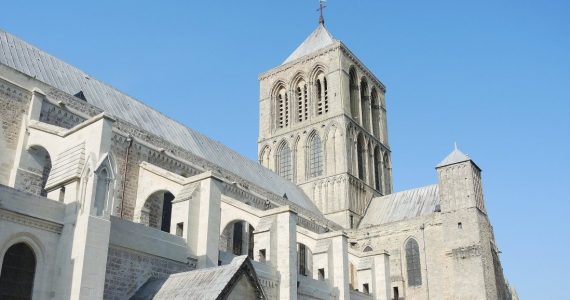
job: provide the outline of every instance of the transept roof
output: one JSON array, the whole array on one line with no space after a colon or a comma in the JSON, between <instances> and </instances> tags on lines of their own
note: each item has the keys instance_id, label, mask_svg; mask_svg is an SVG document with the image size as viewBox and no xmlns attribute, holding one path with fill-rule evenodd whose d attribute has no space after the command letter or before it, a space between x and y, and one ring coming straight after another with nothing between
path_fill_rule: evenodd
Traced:
<instances>
[{"instance_id":1,"label":"transept roof","mask_svg":"<svg viewBox=\"0 0 570 300\"><path fill-rule=\"evenodd\" d=\"M360 228L410 219L434 213L440 204L439 191L437 184L427 186L395 193L372 199L364 217L360 223Z\"/></svg>"}]
</instances>

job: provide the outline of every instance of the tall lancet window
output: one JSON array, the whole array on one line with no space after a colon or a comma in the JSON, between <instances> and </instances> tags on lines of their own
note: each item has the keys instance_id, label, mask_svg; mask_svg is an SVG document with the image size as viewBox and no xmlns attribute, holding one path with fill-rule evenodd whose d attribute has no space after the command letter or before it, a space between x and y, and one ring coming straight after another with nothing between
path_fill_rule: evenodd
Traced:
<instances>
[{"instance_id":1,"label":"tall lancet window","mask_svg":"<svg viewBox=\"0 0 570 300\"><path fill-rule=\"evenodd\" d=\"M97 177L96 187L95 202L94 201L95 214L100 217L103 213L107 200L109 188L109 184L111 179L108 172L106 168L102 168L96 173Z\"/></svg>"},{"instance_id":2,"label":"tall lancet window","mask_svg":"<svg viewBox=\"0 0 570 300\"><path fill-rule=\"evenodd\" d=\"M357 157L358 177L360 179L364 179L365 175L365 171L364 166L365 168L364 157L364 142L361 134L360 134L357 139L356 150Z\"/></svg>"},{"instance_id":3,"label":"tall lancet window","mask_svg":"<svg viewBox=\"0 0 570 300\"><path fill-rule=\"evenodd\" d=\"M316 106L317 115L321 115L327 113L329 109L328 96L328 90L327 81L323 74L321 73L317 78L316 82L317 100L317 108Z\"/></svg>"},{"instance_id":4,"label":"tall lancet window","mask_svg":"<svg viewBox=\"0 0 570 300\"><path fill-rule=\"evenodd\" d=\"M360 86L361 112L362 116L361 123L362 127L367 130L371 129L369 128L370 116L369 118L370 111L369 107L370 103L369 102L368 85L367 80L363 78L361 81Z\"/></svg>"},{"instance_id":5,"label":"tall lancet window","mask_svg":"<svg viewBox=\"0 0 570 300\"><path fill-rule=\"evenodd\" d=\"M288 126L289 124L289 105L288 96L285 88L282 87L277 94L276 100L277 120L277 127L280 128L284 128Z\"/></svg>"},{"instance_id":6,"label":"tall lancet window","mask_svg":"<svg viewBox=\"0 0 570 300\"><path fill-rule=\"evenodd\" d=\"M323 156L322 143L320 138L318 134L314 133L310 138L309 143L309 174L311 178L314 177L321 176L323 173Z\"/></svg>"},{"instance_id":7,"label":"tall lancet window","mask_svg":"<svg viewBox=\"0 0 570 300\"><path fill-rule=\"evenodd\" d=\"M379 118L380 110L380 106L377 92L375 88L373 88L371 93L371 97L372 119L372 128L374 135L378 138L380 138L380 116Z\"/></svg>"},{"instance_id":8,"label":"tall lancet window","mask_svg":"<svg viewBox=\"0 0 570 300\"><path fill-rule=\"evenodd\" d=\"M296 90L297 98L297 122L301 122L308 119L308 107L307 90L307 86L305 82L304 81L300 81L297 86Z\"/></svg>"},{"instance_id":9,"label":"tall lancet window","mask_svg":"<svg viewBox=\"0 0 570 300\"><path fill-rule=\"evenodd\" d=\"M419 247L417 241L411 238L405 245L406 257L406 265L408 282L408 286L419 286L422 284L421 273L421 268Z\"/></svg>"},{"instance_id":10,"label":"tall lancet window","mask_svg":"<svg viewBox=\"0 0 570 300\"><path fill-rule=\"evenodd\" d=\"M374 166L374 175L375 189L378 191L382 192L381 189L382 178L381 161L381 157L379 147L377 146L374 151L374 162L373 160Z\"/></svg>"},{"instance_id":11,"label":"tall lancet window","mask_svg":"<svg viewBox=\"0 0 570 300\"><path fill-rule=\"evenodd\" d=\"M353 67L351 67L349 73L349 89L350 89L349 93L350 99L351 115L354 120L359 121L360 119L360 111L359 109L360 105L358 97L359 95L359 89L356 71Z\"/></svg>"},{"instance_id":12,"label":"tall lancet window","mask_svg":"<svg viewBox=\"0 0 570 300\"><path fill-rule=\"evenodd\" d=\"M279 148L277 154L277 173L281 176L289 180L292 180L292 168L291 151L287 143L283 142Z\"/></svg>"}]
</instances>

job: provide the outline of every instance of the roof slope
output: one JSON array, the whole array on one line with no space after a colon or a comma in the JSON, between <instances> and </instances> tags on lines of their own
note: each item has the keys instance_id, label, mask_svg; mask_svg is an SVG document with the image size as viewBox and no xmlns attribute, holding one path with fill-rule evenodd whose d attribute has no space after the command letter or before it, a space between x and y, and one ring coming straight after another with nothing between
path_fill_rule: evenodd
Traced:
<instances>
[{"instance_id":1,"label":"roof slope","mask_svg":"<svg viewBox=\"0 0 570 300\"><path fill-rule=\"evenodd\" d=\"M104 83L89 76L81 70L54 57L10 34L0 29L0 63L1 63L48 84L73 96L82 90L88 102L115 116L162 138L246 180L279 196L286 194L290 201L322 217L318 209L299 187L293 183L279 176L256 162L248 159L220 143L211 139L169 118L148 106Z\"/></svg>"},{"instance_id":2,"label":"roof slope","mask_svg":"<svg viewBox=\"0 0 570 300\"><path fill-rule=\"evenodd\" d=\"M360 228L415 218L421 216L428 215L434 212L440 203L438 186L435 184L419 188L403 191L372 199L365 215L360 223Z\"/></svg>"},{"instance_id":3,"label":"roof slope","mask_svg":"<svg viewBox=\"0 0 570 300\"><path fill-rule=\"evenodd\" d=\"M470 158L456 147L444 160L439 163L436 167L441 167L466 161L470 160Z\"/></svg>"},{"instance_id":4,"label":"roof slope","mask_svg":"<svg viewBox=\"0 0 570 300\"><path fill-rule=\"evenodd\" d=\"M241 276L248 276L251 283L257 286L257 290L261 293L261 298L265 297L257 279L253 266L247 260L247 255L234 258L231 263L227 265L197 270L182 273L172 274L166 278L150 279L135 293L131 300L143 300L152 299L156 300L189 299L221 299L230 292L234 285Z\"/></svg>"},{"instance_id":5,"label":"roof slope","mask_svg":"<svg viewBox=\"0 0 570 300\"><path fill-rule=\"evenodd\" d=\"M282 63L282 65L307 55L334 44L336 40L333 37L329 32L324 26L323 24L319 24L316 30L315 30L305 39L301 45L297 47L295 51Z\"/></svg>"}]
</instances>

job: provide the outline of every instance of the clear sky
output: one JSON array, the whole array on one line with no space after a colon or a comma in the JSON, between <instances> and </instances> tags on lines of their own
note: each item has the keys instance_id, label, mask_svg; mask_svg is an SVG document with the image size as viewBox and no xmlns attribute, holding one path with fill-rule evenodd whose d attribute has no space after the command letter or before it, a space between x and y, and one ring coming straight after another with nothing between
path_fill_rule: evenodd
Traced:
<instances>
[{"instance_id":1,"label":"clear sky","mask_svg":"<svg viewBox=\"0 0 570 300\"><path fill-rule=\"evenodd\" d=\"M396 191L436 183L434 166L450 152L455 141L483 170L486 205L495 230L505 274L523 299L560 299L568 297L570 232L569 159L570 137L570 1L564 0L395 1L380 0L352 1L329 0L326 12L326 26L336 38L342 40L386 84L390 143L393 155L394 187ZM4 1L1 6L0 27L150 105L177 120L225 144L252 159L256 159L258 124L258 75L282 62L317 25L317 0L273 1Z\"/></svg>"}]
</instances>

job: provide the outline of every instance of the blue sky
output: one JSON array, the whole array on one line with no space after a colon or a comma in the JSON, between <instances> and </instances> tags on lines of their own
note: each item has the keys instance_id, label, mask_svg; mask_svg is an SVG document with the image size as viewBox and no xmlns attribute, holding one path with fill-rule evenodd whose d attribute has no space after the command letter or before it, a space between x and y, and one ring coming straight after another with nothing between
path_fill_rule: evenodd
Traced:
<instances>
[{"instance_id":1,"label":"blue sky","mask_svg":"<svg viewBox=\"0 0 570 300\"><path fill-rule=\"evenodd\" d=\"M327 27L336 38L341 40L386 84L390 143L393 154L394 188L400 190L436 183L434 166L450 152L455 141L483 170L486 203L495 231L506 276L524 299L560 298L570 285L568 250L570 246L569 203L570 96L570 1L483 0L477 1L363 1L329 0L326 15ZM227 145L255 160L258 126L258 75L282 62L317 25L317 1L172 1L8 1L2 4L0 27L89 73L181 122Z\"/></svg>"}]
</instances>

